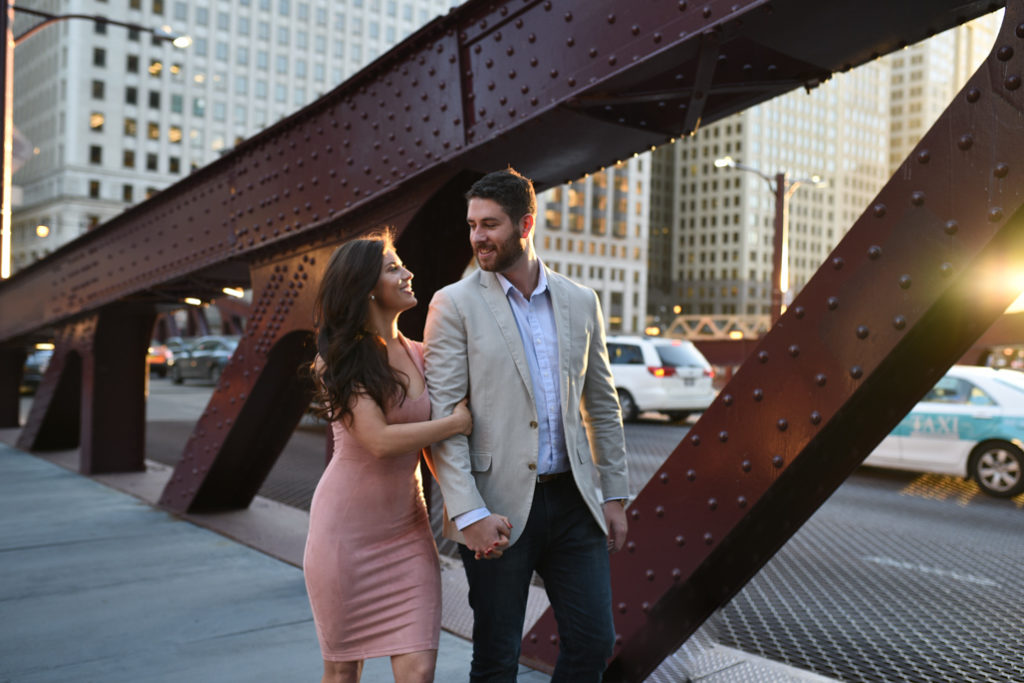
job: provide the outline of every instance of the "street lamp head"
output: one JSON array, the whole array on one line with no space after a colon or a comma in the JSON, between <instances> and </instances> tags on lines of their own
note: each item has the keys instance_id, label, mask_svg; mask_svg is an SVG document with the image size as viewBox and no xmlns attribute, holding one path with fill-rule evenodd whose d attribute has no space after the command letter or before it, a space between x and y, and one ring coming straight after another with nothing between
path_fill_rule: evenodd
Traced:
<instances>
[{"instance_id":1,"label":"street lamp head","mask_svg":"<svg viewBox=\"0 0 1024 683\"><path fill-rule=\"evenodd\" d=\"M169 41L175 47L181 49L187 48L192 45L192 40L190 36L172 30L170 26L166 25L153 29L153 34L156 38Z\"/></svg>"},{"instance_id":2,"label":"street lamp head","mask_svg":"<svg viewBox=\"0 0 1024 683\"><path fill-rule=\"evenodd\" d=\"M717 168L732 167L736 167L736 161L730 156L727 156L716 159L714 162L714 166Z\"/></svg>"}]
</instances>

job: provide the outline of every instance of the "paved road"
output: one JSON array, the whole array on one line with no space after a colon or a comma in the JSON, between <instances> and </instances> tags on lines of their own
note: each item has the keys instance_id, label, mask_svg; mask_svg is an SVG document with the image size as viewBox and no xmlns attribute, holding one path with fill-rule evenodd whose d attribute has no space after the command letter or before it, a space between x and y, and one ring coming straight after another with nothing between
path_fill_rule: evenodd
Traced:
<instances>
[{"instance_id":1,"label":"paved road","mask_svg":"<svg viewBox=\"0 0 1024 683\"><path fill-rule=\"evenodd\" d=\"M855 473L740 593L711 620L709 629L720 643L826 676L847 681L1023 681L1024 669L1024 497L1001 501L984 496L973 483L947 477L909 474L864 468ZM148 411L147 456L170 464L177 462L192 424L204 408L213 387L153 380ZM324 460L324 426L311 423L299 426L260 494L306 509ZM672 425L652 416L626 428L634 490L639 490L687 431L688 425Z\"/></svg>"}]
</instances>

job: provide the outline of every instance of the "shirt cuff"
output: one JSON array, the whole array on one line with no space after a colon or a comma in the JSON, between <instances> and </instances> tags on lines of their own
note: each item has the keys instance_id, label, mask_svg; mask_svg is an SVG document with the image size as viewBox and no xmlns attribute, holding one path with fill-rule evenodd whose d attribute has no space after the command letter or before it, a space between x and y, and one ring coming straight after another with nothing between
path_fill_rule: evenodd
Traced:
<instances>
[{"instance_id":1,"label":"shirt cuff","mask_svg":"<svg viewBox=\"0 0 1024 683\"><path fill-rule=\"evenodd\" d=\"M481 507L458 515L452 519L460 532L470 525L489 516L491 512L485 507Z\"/></svg>"},{"instance_id":2,"label":"shirt cuff","mask_svg":"<svg viewBox=\"0 0 1024 683\"><path fill-rule=\"evenodd\" d=\"M610 497L605 499L603 503L607 503L613 501L623 501L623 506L629 502L629 496L624 497Z\"/></svg>"}]
</instances>

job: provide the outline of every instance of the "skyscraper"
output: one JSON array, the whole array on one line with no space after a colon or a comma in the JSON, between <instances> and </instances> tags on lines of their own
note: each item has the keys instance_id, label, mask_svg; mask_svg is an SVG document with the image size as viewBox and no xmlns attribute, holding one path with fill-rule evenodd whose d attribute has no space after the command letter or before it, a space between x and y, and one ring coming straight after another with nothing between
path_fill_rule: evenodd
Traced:
<instances>
[{"instance_id":1,"label":"skyscraper","mask_svg":"<svg viewBox=\"0 0 1024 683\"><path fill-rule=\"evenodd\" d=\"M43 0L31 6L44 11L102 16L147 27L170 26L193 37L192 47L181 51L144 33L88 20L62 21L19 44L15 54L14 123L37 151L13 178L21 196L12 213L12 264L15 271L218 157L244 139L326 93L437 14L444 12L459 0L76 0L71 3ZM19 15L15 27L16 35L40 20Z\"/></svg>"}]
</instances>

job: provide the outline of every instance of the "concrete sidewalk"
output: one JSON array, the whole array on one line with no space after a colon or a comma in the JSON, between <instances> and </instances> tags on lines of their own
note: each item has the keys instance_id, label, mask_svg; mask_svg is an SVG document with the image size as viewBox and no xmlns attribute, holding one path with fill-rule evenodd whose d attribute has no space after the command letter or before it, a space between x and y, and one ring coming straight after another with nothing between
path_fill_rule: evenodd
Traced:
<instances>
[{"instance_id":1,"label":"concrete sidewalk","mask_svg":"<svg viewBox=\"0 0 1024 683\"><path fill-rule=\"evenodd\" d=\"M301 569L149 506L144 502L34 456L0 444L0 650L0 680L20 683L50 681L146 682L291 682L319 680L322 666ZM439 649L438 681L466 680L472 647L466 640L444 632ZM388 659L367 661L363 680L372 683L392 681ZM520 680L542 682L549 677L526 670Z\"/></svg>"}]
</instances>

